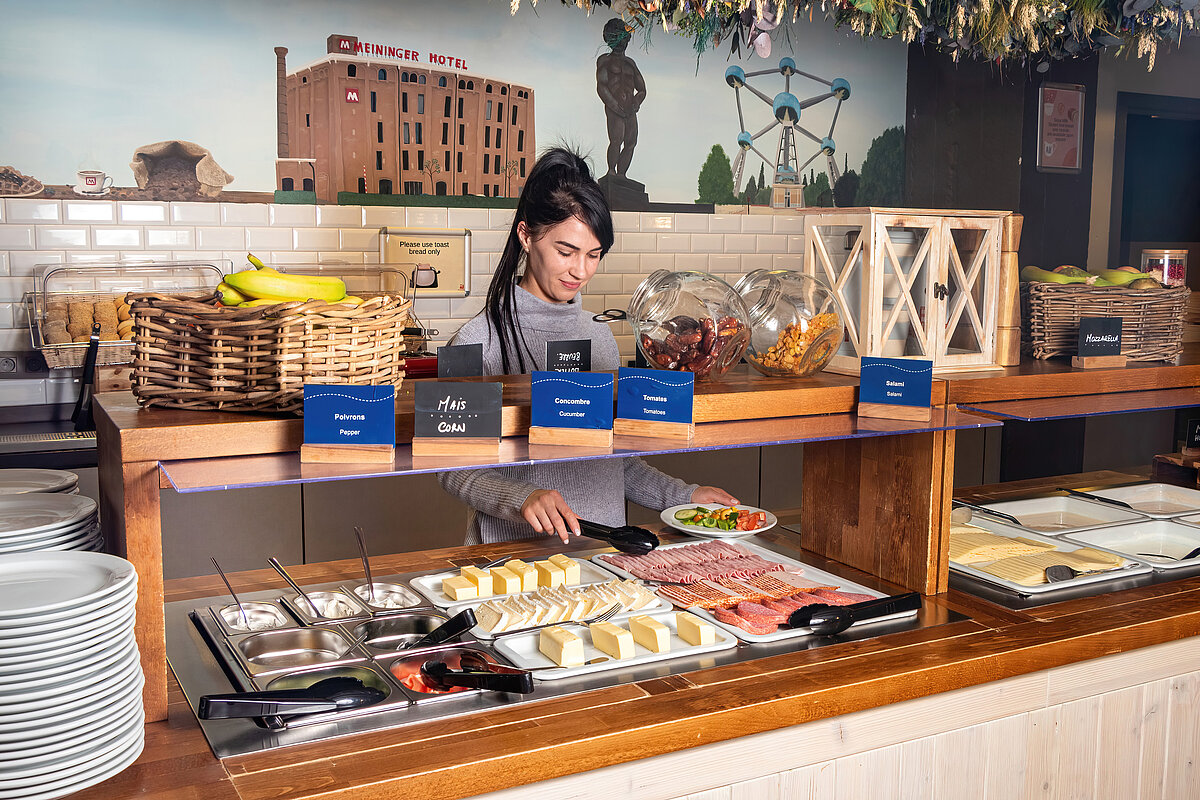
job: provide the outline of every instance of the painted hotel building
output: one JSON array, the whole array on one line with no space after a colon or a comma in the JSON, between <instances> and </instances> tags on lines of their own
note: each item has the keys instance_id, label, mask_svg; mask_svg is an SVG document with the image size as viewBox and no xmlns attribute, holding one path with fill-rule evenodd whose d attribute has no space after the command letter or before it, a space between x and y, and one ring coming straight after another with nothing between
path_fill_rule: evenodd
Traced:
<instances>
[{"instance_id":1,"label":"painted hotel building","mask_svg":"<svg viewBox=\"0 0 1200 800\"><path fill-rule=\"evenodd\" d=\"M287 74L285 48L277 46L278 142L276 189L314 191L320 200L335 201L338 191L389 194L471 195L517 197L535 158L533 91L527 87L466 73L464 59L362 42L353 36L330 35L325 58Z\"/></svg>"}]
</instances>

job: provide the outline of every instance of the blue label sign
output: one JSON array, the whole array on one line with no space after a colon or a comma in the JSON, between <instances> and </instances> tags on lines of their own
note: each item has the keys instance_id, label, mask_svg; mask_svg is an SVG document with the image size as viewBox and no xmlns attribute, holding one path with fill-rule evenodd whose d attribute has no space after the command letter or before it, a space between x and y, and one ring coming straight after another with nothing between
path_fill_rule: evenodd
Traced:
<instances>
[{"instance_id":1,"label":"blue label sign","mask_svg":"<svg viewBox=\"0 0 1200 800\"><path fill-rule=\"evenodd\" d=\"M617 417L625 419L647 420L689 424L693 421L694 373L622 367L618 372L617 405Z\"/></svg>"},{"instance_id":2,"label":"blue label sign","mask_svg":"<svg viewBox=\"0 0 1200 800\"><path fill-rule=\"evenodd\" d=\"M304 442L308 444L346 444L395 445L395 387L390 385L331 385L305 384L303 388Z\"/></svg>"},{"instance_id":3,"label":"blue label sign","mask_svg":"<svg viewBox=\"0 0 1200 800\"><path fill-rule=\"evenodd\" d=\"M861 361L859 402L922 407L931 406L932 361L897 358L885 358L863 357Z\"/></svg>"},{"instance_id":4,"label":"blue label sign","mask_svg":"<svg viewBox=\"0 0 1200 800\"><path fill-rule=\"evenodd\" d=\"M531 421L533 426L599 429L611 429L613 425L613 395L614 377L607 373L534 371L531 378Z\"/></svg>"}]
</instances>

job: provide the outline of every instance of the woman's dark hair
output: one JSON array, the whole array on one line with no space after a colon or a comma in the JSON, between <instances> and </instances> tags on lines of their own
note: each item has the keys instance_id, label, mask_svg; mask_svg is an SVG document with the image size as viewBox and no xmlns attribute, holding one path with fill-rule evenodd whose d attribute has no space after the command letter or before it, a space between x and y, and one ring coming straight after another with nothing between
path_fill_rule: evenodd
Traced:
<instances>
[{"instance_id":1,"label":"woman's dark hair","mask_svg":"<svg viewBox=\"0 0 1200 800\"><path fill-rule=\"evenodd\" d=\"M500 347L504 374L525 373L527 353L533 361L532 353L525 341L517 317L513 294L525 255L518 234L518 224L524 222L532 239L537 239L549 228L576 217L588 227L601 244L601 258L612 248L614 237L611 213L603 192L592 177L587 164L581 156L567 148L555 148L545 151L534 165L521 192L508 238L488 290L485 309L490 328L496 332Z\"/></svg>"}]
</instances>

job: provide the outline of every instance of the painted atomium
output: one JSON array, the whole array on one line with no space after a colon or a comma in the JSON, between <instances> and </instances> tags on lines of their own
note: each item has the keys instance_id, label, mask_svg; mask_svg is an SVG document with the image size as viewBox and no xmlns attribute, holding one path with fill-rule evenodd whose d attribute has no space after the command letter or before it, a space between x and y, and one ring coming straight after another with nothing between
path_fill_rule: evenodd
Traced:
<instances>
[{"instance_id":1,"label":"painted atomium","mask_svg":"<svg viewBox=\"0 0 1200 800\"><path fill-rule=\"evenodd\" d=\"M734 187L740 191L742 173L748 152L753 152L774 168L773 184L798 184L803 170L821 155L826 156L826 167L831 188L840 176L834 157L836 146L833 136L842 103L851 96L850 82L841 77L831 81L799 70L791 57L783 57L776 68L746 73L740 66L730 66L725 73L726 83L735 90L740 132L737 137L738 150L733 163ZM744 89L772 108L773 120L755 135L747 131L742 105L741 89ZM827 134L821 138L800 124L802 113L807 116L806 110L830 99L837 100ZM790 91L792 75L801 76L828 87L827 91L802 100ZM749 79L777 74L784 77L784 90L771 97L751 85ZM755 143L778 126L780 131L776 158L767 158ZM799 164L797 133L815 143L817 151L803 163Z\"/></svg>"}]
</instances>

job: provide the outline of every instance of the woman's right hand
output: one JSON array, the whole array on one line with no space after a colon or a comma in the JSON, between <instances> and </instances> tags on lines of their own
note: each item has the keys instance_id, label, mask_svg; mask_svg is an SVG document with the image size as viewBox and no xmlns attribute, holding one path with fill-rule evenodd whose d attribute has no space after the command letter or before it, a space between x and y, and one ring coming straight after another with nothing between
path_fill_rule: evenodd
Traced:
<instances>
[{"instance_id":1,"label":"woman's right hand","mask_svg":"<svg viewBox=\"0 0 1200 800\"><path fill-rule=\"evenodd\" d=\"M526 521L538 532L558 536L564 543L568 543L570 534L580 535L578 518L558 491L539 489L530 494L521 507L521 512Z\"/></svg>"}]
</instances>

